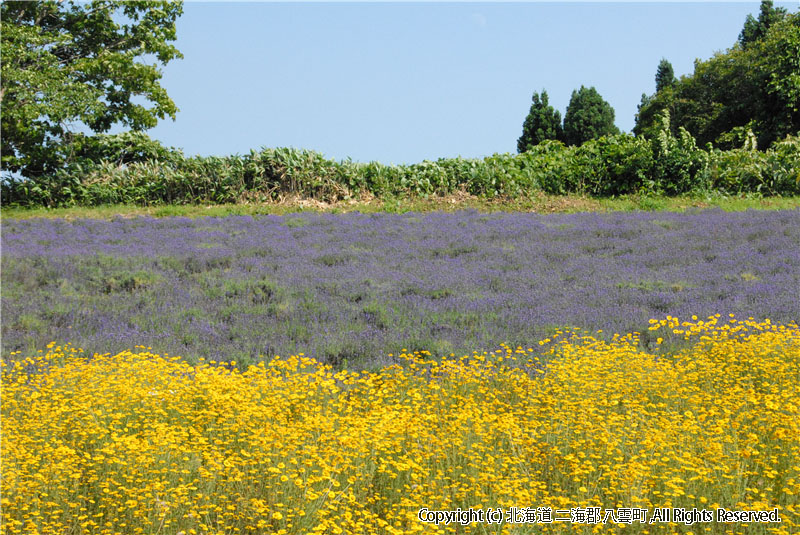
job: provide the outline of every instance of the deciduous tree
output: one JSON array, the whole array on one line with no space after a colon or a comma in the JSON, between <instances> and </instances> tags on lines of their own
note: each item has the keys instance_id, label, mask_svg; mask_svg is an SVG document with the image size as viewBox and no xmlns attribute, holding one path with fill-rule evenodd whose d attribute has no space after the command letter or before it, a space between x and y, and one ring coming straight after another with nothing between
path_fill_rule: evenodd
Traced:
<instances>
[{"instance_id":1,"label":"deciduous tree","mask_svg":"<svg viewBox=\"0 0 800 535\"><path fill-rule=\"evenodd\" d=\"M696 60L693 74L683 77L672 86L663 87L653 95L642 99L633 133L649 136L656 130L656 117L662 112L667 111L672 118L671 127L673 135L677 135L680 127L685 128L702 145L710 142L723 149L741 146L750 131L757 137L758 148L766 149L775 141L800 131L800 13L779 15L771 18L765 14L763 3L760 19L772 20L766 27L763 35L742 45L741 40L731 48L704 61Z\"/></svg>"},{"instance_id":2,"label":"deciduous tree","mask_svg":"<svg viewBox=\"0 0 800 535\"><path fill-rule=\"evenodd\" d=\"M95 132L107 132L115 123L139 132L155 126L158 120L167 117L175 118L177 108L159 82L162 76L159 66L183 55L170 42L176 39L175 21L182 12L182 3L170 1L130 1L96 0L86 3L48 1L34 2L5 1L0 8L2 20L2 80L0 84L0 103L2 107L2 169L6 172L17 172L26 177L36 177L55 172L68 161L75 149L74 140L79 126Z\"/></svg>"}]
</instances>

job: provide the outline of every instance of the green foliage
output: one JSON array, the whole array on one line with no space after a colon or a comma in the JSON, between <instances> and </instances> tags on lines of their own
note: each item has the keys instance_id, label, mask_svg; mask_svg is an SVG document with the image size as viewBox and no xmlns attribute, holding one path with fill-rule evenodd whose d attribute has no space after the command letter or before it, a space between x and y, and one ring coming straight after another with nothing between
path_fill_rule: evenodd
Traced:
<instances>
[{"instance_id":1,"label":"green foliage","mask_svg":"<svg viewBox=\"0 0 800 535\"><path fill-rule=\"evenodd\" d=\"M662 59L658 66L655 78L656 88L656 93L665 89L665 88L674 86L676 79L674 74L674 70L671 64L668 60Z\"/></svg>"},{"instance_id":2,"label":"green foliage","mask_svg":"<svg viewBox=\"0 0 800 535\"><path fill-rule=\"evenodd\" d=\"M614 124L614 111L610 104L603 100L594 87L587 88L583 86L578 90L573 91L564 119L564 140L569 145L580 145L586 141L608 135L620 133L618 129Z\"/></svg>"},{"instance_id":3,"label":"green foliage","mask_svg":"<svg viewBox=\"0 0 800 535\"><path fill-rule=\"evenodd\" d=\"M758 41L762 40L771 26L785 17L787 13L784 8L775 8L772 0L762 0L758 20L750 15L747 16L744 26L739 36L738 42L744 48Z\"/></svg>"},{"instance_id":4,"label":"green foliage","mask_svg":"<svg viewBox=\"0 0 800 535\"><path fill-rule=\"evenodd\" d=\"M764 152L743 148L726 151L714 150L710 152L708 174L712 189L729 194L754 193L765 195L773 195L796 191L800 191L800 137L792 137L774 144L769 151Z\"/></svg>"},{"instance_id":5,"label":"green foliage","mask_svg":"<svg viewBox=\"0 0 800 535\"><path fill-rule=\"evenodd\" d=\"M575 192L579 191L578 184L573 175L567 172L572 160L572 149L565 146L562 142L555 140L546 140L526 152L519 155L517 159L530 176L532 185L552 194L564 194L571 191Z\"/></svg>"},{"instance_id":6,"label":"green foliage","mask_svg":"<svg viewBox=\"0 0 800 535\"><path fill-rule=\"evenodd\" d=\"M25 180L7 180L1 189L5 206L93 206L109 204L164 205L266 202L296 197L331 202L354 199L365 193L387 198L424 198L462 191L485 198L531 198L541 191L551 194L579 193L600 196L655 193L673 195L691 192L753 193L765 195L791 195L800 193L800 137L788 137L765 152L756 151L753 145L726 151L700 147L686 129L680 127L676 136L672 132L666 111L659 116L659 127L651 139L625 134L603 136L578 146L567 146L556 140L545 140L522 154L495 154L482 159L451 158L398 166L330 160L313 151L284 148L267 148L242 156L189 158L141 138L106 138L96 149L112 156L113 160L85 165L75 164L52 175ZM141 159L150 154L166 151L164 159Z\"/></svg>"},{"instance_id":7,"label":"green foliage","mask_svg":"<svg viewBox=\"0 0 800 535\"><path fill-rule=\"evenodd\" d=\"M782 19L771 26L761 42L747 50L759 71L764 94L763 103L755 117L758 125L759 146L766 147L778 140L800 133L800 13L795 13Z\"/></svg>"},{"instance_id":8,"label":"green foliage","mask_svg":"<svg viewBox=\"0 0 800 535\"><path fill-rule=\"evenodd\" d=\"M31 178L54 174L75 159L86 139L70 130L80 124L95 132L107 132L115 123L140 131L155 126L158 119L175 116L177 108L159 83L161 73L158 67L182 55L170 42L175 40L175 21L182 12L181 2L93 0L87 3L47 1L34 2L3 1L0 10L3 22L2 39L3 60L0 87L0 101L2 105L2 170ZM158 63L148 64L142 61L146 56L154 57ZM138 103L143 99L153 104L150 108Z\"/></svg>"},{"instance_id":9,"label":"green foliage","mask_svg":"<svg viewBox=\"0 0 800 535\"><path fill-rule=\"evenodd\" d=\"M706 169L708 165L708 152L698 148L694 138L683 127L679 128L678 136L674 136L671 131L669 114L665 111L659 118L661 122L661 129L651 141L654 166L651 175L653 183L659 190L669 195L673 195L693 191L702 191L708 189Z\"/></svg>"},{"instance_id":10,"label":"green foliage","mask_svg":"<svg viewBox=\"0 0 800 535\"><path fill-rule=\"evenodd\" d=\"M539 93L534 92L532 98L532 103L529 113L524 122L523 127L523 132L517 143L517 150L521 153L546 140L563 140L563 132L560 113L549 105L547 92L543 90L540 97Z\"/></svg>"},{"instance_id":11,"label":"green foliage","mask_svg":"<svg viewBox=\"0 0 800 535\"><path fill-rule=\"evenodd\" d=\"M143 132L132 131L116 134L100 134L93 136L75 136L73 140L73 154L74 161L90 167L94 162L108 162L119 166L134 163L141 163L154 160L166 163L175 163L183 159L182 151L164 146L158 141L151 138Z\"/></svg>"},{"instance_id":12,"label":"green foliage","mask_svg":"<svg viewBox=\"0 0 800 535\"><path fill-rule=\"evenodd\" d=\"M662 85L654 95L643 98L637 114L634 133L652 138L659 130L659 113L668 112L672 119L671 132L677 137L682 126L702 145L712 143L720 149L735 149L748 139L747 131L753 131L760 149L765 149L775 142L800 131L800 13L788 14L784 10L772 8L772 3L764 1L758 21L749 17L737 45L704 61L696 61L693 74L682 78L673 85Z\"/></svg>"},{"instance_id":13,"label":"green foliage","mask_svg":"<svg viewBox=\"0 0 800 535\"><path fill-rule=\"evenodd\" d=\"M652 171L654 164L654 156L650 145L644 138L632 136L628 134L605 136L585 143L576 150L576 157L583 167L575 170L574 174L585 177L585 193L601 196L616 195L624 193L647 193L655 189Z\"/></svg>"}]
</instances>

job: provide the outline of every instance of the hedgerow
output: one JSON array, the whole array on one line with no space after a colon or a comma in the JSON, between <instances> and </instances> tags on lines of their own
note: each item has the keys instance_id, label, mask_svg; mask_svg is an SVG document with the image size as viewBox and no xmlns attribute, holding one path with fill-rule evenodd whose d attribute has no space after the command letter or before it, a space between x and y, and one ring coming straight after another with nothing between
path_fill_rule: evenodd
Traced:
<instances>
[{"instance_id":1,"label":"hedgerow","mask_svg":"<svg viewBox=\"0 0 800 535\"><path fill-rule=\"evenodd\" d=\"M675 136L665 127L651 139L622 134L601 137L576 147L548 140L521 154L496 154L480 159L444 158L407 165L386 165L376 162L333 161L314 151L291 148L266 148L246 154L223 157L185 157L181 151L164 147L143 135L105 136L99 141L81 148L81 155L54 175L27 179L6 177L1 185L4 205L51 207L119 203L142 205L211 203L267 202L293 196L329 202L357 197L365 193L381 197L448 195L461 190L482 197L526 197L541 191L552 194L575 193L602 196L633 194L677 195L682 193L715 191L725 194L795 195L800 193L800 136L789 136L766 151L744 148L721 151L710 146L698 147L693 137L683 129Z\"/></svg>"}]
</instances>

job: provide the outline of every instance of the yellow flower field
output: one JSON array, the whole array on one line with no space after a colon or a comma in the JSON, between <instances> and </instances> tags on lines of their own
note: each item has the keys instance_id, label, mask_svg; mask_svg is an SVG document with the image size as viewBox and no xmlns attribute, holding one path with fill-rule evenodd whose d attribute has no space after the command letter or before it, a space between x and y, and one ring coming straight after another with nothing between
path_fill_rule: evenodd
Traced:
<instances>
[{"instance_id":1,"label":"yellow flower field","mask_svg":"<svg viewBox=\"0 0 800 535\"><path fill-rule=\"evenodd\" d=\"M398 364L373 372L335 371L299 354L240 370L230 363L205 361L193 367L178 357L155 355L143 347L116 355L87 356L72 347L54 345L36 356L2 364L2 534L55 534L414 533L800 533L800 328L796 325L777 325L716 315L701 321L652 320L650 336L686 346L676 355L641 352L636 332L605 342L584 334L562 333L534 348L510 348L462 357L435 358L424 351L394 356ZM656 508L777 512L782 522L650 522ZM436 511L485 511L487 521L435 523ZM513 522L488 523L489 508L502 510ZM631 520L623 510L647 510L647 520Z\"/></svg>"}]
</instances>

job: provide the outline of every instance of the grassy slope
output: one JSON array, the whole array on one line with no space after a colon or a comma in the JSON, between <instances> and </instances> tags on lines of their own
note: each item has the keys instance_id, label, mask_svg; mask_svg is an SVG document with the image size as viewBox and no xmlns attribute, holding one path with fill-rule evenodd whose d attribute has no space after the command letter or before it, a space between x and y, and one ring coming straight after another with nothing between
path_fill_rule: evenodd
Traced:
<instances>
[{"instance_id":1,"label":"grassy slope","mask_svg":"<svg viewBox=\"0 0 800 535\"><path fill-rule=\"evenodd\" d=\"M278 215L303 211L316 211L338 213L358 211L364 213L387 212L391 213L404 212L454 211L465 209L475 209L482 212L505 211L518 211L547 213L595 211L599 212L644 210L649 211L684 211L688 209L718 208L728 211L755 209L775 210L800 208L800 197L728 197L716 195L702 196L658 197L624 196L613 198L597 198L576 195L556 196L542 194L528 199L501 199L489 200L463 194L444 197L392 199L373 198L328 204L310 200L300 199L280 203L260 204L189 205L146 206L114 205L96 207L44 208L2 208L2 217L17 218L45 217L70 219L81 218L102 218L146 216L156 217L183 216L190 217L211 216L273 214Z\"/></svg>"}]
</instances>

